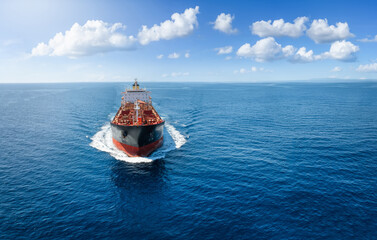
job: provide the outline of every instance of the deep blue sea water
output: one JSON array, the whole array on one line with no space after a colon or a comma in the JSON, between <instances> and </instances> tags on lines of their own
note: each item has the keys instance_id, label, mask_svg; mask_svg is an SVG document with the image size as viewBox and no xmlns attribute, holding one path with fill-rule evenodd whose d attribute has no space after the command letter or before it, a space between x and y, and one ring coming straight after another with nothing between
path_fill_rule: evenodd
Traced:
<instances>
[{"instance_id":1,"label":"deep blue sea water","mask_svg":"<svg viewBox=\"0 0 377 240\"><path fill-rule=\"evenodd\" d=\"M377 83L341 83L219 84L180 83L141 83L151 91L155 107L167 122L165 146L148 159L128 159L115 151L108 140L108 122L118 109L122 90L129 84L117 83L78 83L74 84L0 84L0 239L274 239L377 239Z\"/></svg>"}]
</instances>

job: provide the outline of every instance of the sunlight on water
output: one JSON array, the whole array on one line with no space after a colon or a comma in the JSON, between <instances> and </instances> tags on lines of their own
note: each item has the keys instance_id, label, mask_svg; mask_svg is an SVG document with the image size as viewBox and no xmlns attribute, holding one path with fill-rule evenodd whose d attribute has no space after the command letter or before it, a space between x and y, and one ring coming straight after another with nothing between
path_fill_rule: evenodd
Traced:
<instances>
[{"instance_id":1,"label":"sunlight on water","mask_svg":"<svg viewBox=\"0 0 377 240\"><path fill-rule=\"evenodd\" d=\"M121 151L116 148L112 141L112 135L111 130L110 123L105 124L100 131L95 134L91 139L92 141L89 145L99 150L106 152L118 160L125 161L133 163L150 162L154 160L164 158L166 153L175 149L179 148L187 142L186 138L173 126L166 122L165 123L165 129L168 130L164 132L164 141L163 146L158 149L148 157L128 157L125 153Z\"/></svg>"}]
</instances>

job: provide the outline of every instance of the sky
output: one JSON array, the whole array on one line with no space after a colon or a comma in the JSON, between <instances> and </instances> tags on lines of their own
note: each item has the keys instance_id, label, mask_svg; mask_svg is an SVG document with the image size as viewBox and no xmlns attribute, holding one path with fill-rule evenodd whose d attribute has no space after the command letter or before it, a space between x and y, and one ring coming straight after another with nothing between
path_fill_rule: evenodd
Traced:
<instances>
[{"instance_id":1,"label":"sky","mask_svg":"<svg viewBox=\"0 0 377 240\"><path fill-rule=\"evenodd\" d=\"M361 81L377 79L377 1L305 1L211 1L164 1L145 0L113 1L79 1L67 0L63 1L45 0L26 1L14 0L1 0L0 5L0 83L104 82L116 82L131 81L135 78L148 82L250 82L309 81Z\"/></svg>"}]
</instances>

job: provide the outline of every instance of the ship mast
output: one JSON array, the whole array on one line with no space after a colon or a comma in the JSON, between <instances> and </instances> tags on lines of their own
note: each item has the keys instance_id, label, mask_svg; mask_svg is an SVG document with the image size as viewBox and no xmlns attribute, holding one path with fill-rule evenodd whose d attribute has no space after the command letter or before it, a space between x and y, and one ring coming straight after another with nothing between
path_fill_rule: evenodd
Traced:
<instances>
[{"instance_id":1,"label":"ship mast","mask_svg":"<svg viewBox=\"0 0 377 240\"><path fill-rule=\"evenodd\" d=\"M132 88L134 90L139 90L139 85L137 81L137 78L134 79L135 81Z\"/></svg>"}]
</instances>

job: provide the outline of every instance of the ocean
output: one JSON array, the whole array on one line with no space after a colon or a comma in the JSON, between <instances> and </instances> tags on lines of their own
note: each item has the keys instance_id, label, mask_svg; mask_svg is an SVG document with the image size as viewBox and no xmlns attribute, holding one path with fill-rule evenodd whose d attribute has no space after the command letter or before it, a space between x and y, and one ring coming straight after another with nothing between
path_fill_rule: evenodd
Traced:
<instances>
[{"instance_id":1,"label":"ocean","mask_svg":"<svg viewBox=\"0 0 377 240\"><path fill-rule=\"evenodd\" d=\"M129 83L0 84L0 239L311 239L377 239L377 83L244 83L140 83L151 91L155 108L166 121L164 146L147 158L129 158L112 146L109 122L119 108L121 93Z\"/></svg>"}]
</instances>

